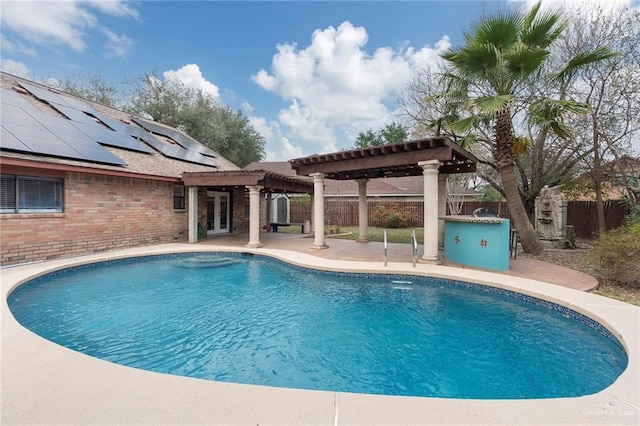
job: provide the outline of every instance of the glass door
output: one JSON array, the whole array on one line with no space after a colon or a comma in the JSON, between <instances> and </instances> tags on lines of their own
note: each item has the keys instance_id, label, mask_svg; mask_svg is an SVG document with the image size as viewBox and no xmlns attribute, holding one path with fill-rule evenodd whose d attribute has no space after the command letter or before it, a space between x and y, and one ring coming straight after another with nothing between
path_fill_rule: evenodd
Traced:
<instances>
[{"instance_id":1,"label":"glass door","mask_svg":"<svg viewBox=\"0 0 640 426\"><path fill-rule=\"evenodd\" d=\"M230 210L229 193L223 192L207 191L207 233L212 234L225 233L229 232L229 218Z\"/></svg>"}]
</instances>

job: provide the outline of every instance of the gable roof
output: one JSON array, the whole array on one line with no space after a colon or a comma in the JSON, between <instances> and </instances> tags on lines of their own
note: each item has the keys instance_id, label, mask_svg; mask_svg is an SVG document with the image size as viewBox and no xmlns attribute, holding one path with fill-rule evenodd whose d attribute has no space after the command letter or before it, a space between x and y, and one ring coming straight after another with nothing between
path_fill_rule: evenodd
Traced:
<instances>
[{"instance_id":1,"label":"gable roof","mask_svg":"<svg viewBox=\"0 0 640 426\"><path fill-rule=\"evenodd\" d=\"M203 172L231 170L240 170L237 166L177 129L138 117L5 73L0 73L0 99L2 118L2 143L0 147L0 160L3 165L29 166L49 169L81 171L96 173L145 177L155 179L179 180L183 172Z\"/></svg>"},{"instance_id":2,"label":"gable roof","mask_svg":"<svg viewBox=\"0 0 640 426\"><path fill-rule=\"evenodd\" d=\"M292 168L290 163L285 161L275 162L259 162L253 162L245 166L243 170L262 170L289 176L297 176L297 173Z\"/></svg>"}]
</instances>

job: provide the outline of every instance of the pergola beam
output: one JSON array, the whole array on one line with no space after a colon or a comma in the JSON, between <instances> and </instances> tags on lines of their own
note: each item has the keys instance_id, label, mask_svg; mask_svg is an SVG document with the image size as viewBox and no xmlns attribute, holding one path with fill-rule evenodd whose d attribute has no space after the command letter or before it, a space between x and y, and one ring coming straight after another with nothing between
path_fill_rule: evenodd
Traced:
<instances>
[{"instance_id":1,"label":"pergola beam","mask_svg":"<svg viewBox=\"0 0 640 426\"><path fill-rule=\"evenodd\" d=\"M362 148L336 153L317 155L290 160L291 167L300 175L309 175L316 172L324 173L327 178L336 179L348 179L407 176L416 176L422 174L423 170L417 163L423 161L438 160L440 164L439 172L449 174L475 172L477 159L471 154L447 138L428 138L418 140L380 146Z\"/></svg>"}]
</instances>

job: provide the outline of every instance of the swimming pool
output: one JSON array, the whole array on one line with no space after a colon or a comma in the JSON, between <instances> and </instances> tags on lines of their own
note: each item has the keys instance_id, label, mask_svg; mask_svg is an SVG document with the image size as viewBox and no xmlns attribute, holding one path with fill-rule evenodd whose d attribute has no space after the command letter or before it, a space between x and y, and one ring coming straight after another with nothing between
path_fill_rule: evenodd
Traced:
<instances>
[{"instance_id":1,"label":"swimming pool","mask_svg":"<svg viewBox=\"0 0 640 426\"><path fill-rule=\"evenodd\" d=\"M588 318L558 306L509 292L453 281L440 281L422 277L323 273L293 267L262 257L226 253L151 257L103 263L51 274L23 285L8 297L12 312L23 325L50 340L97 357L138 368L215 380L287 387L384 394L468 398L535 398L584 395L597 392L612 383L626 365L626 354L612 336Z\"/></svg>"}]
</instances>

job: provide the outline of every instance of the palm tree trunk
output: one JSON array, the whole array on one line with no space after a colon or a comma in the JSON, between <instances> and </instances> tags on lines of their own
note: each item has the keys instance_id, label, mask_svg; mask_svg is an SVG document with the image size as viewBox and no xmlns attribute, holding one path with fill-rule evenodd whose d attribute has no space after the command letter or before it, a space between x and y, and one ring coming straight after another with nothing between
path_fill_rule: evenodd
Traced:
<instances>
[{"instance_id":1,"label":"palm tree trunk","mask_svg":"<svg viewBox=\"0 0 640 426\"><path fill-rule=\"evenodd\" d=\"M496 165L502 181L502 185L503 189L516 230L517 229L524 252L530 254L537 255L543 253L543 247L533 226L527 214L517 183L515 172L513 154L513 147L514 141L512 124L510 115L508 109L496 114L495 137L496 135L495 150Z\"/></svg>"},{"instance_id":2,"label":"palm tree trunk","mask_svg":"<svg viewBox=\"0 0 640 426\"><path fill-rule=\"evenodd\" d=\"M543 247L526 211L524 204L520 195L519 189L515 177L513 165L508 166L499 167L499 171L505 196L514 225L518 232L521 244L525 253L536 255L543 253Z\"/></svg>"}]
</instances>

